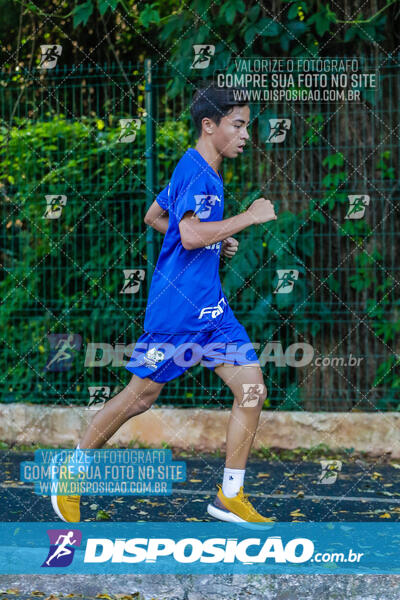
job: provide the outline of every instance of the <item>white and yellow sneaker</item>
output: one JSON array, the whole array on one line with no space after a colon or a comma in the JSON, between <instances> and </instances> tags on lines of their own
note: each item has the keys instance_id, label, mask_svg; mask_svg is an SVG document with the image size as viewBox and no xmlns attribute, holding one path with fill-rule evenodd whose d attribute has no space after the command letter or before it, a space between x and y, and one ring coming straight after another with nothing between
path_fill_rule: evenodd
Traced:
<instances>
[{"instance_id":1,"label":"white and yellow sneaker","mask_svg":"<svg viewBox=\"0 0 400 600\"><path fill-rule=\"evenodd\" d=\"M60 479L54 475L54 470L52 470L52 489L56 488L54 493L51 494L51 502L54 510L60 519L66 522L80 522L80 495L58 495L57 493L61 487L69 486L67 485L72 482L82 481L82 474L71 474L68 468L70 457L60 466ZM56 462L56 456L54 460Z\"/></svg>"},{"instance_id":2,"label":"white and yellow sneaker","mask_svg":"<svg viewBox=\"0 0 400 600\"><path fill-rule=\"evenodd\" d=\"M223 521L240 523L247 522L253 523L264 522L276 522L276 518L270 518L264 517L256 511L248 499L248 494L244 494L242 485L236 496L231 498L227 497L223 494L221 484L216 484L219 489L216 497L213 502L208 505L207 510L208 513L215 518Z\"/></svg>"}]
</instances>

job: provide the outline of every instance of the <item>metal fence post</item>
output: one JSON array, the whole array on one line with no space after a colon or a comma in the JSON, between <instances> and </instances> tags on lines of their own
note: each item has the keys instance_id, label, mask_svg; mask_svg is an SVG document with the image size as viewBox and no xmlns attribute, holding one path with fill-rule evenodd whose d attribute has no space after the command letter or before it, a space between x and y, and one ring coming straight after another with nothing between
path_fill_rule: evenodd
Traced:
<instances>
[{"instance_id":1,"label":"metal fence post","mask_svg":"<svg viewBox=\"0 0 400 600\"><path fill-rule=\"evenodd\" d=\"M146 121L146 148L145 152L146 162L146 208L148 209L153 201L154 195L154 135L153 102L152 73L152 68L151 59L145 59L145 99ZM154 231L152 227L146 226L146 243L147 265L147 287L149 291L149 288L152 274L155 266L154 249Z\"/></svg>"}]
</instances>

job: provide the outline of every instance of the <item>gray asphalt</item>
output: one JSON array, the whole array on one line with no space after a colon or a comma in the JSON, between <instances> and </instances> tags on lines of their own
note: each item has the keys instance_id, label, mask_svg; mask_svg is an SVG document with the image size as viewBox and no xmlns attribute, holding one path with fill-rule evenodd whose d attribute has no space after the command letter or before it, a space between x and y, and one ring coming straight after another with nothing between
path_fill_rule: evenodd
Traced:
<instances>
[{"instance_id":1,"label":"gray asphalt","mask_svg":"<svg viewBox=\"0 0 400 600\"><path fill-rule=\"evenodd\" d=\"M273 516L279 521L373 521L382 522L382 518L397 522L400 518L400 469L388 464L377 464L360 460L344 463L335 484L319 484L321 468L318 461L269 461L251 458L246 471L245 488L257 510L266 516ZM83 496L81 500L81 521L92 521L102 518L117 522L144 521L181 521L192 520L213 521L206 511L207 503L213 499L217 491L216 484L222 481L224 461L205 455L185 459L187 467L187 477L185 482L173 483L173 494L168 496ZM39 496L33 492L33 484L19 482L20 462L34 459L33 452L11 452L3 449L0 453L0 494L3 521L59 521L54 513L48 496Z\"/></svg>"},{"instance_id":2,"label":"gray asphalt","mask_svg":"<svg viewBox=\"0 0 400 600\"><path fill-rule=\"evenodd\" d=\"M400 576L390 575L187 575L59 575L0 575L0 599L26 600L40 597L51 600L69 595L70 600L99 598L101 594L117 600L161 600L326 600L400 600ZM400 469L388 464L377 464L360 460L344 462L337 481L329 486L318 483L320 468L319 461L272 461L250 459L246 473L245 490L258 510L281 521L382 521L382 516L396 522L400 516ZM206 512L206 505L216 492L215 484L221 481L224 460L202 455L195 458L173 460L187 460L187 482L175 484L172 496L164 497L129 496L117 498L106 496L82 497L82 520L95 521L100 509L113 521L158 521L213 520ZM34 495L32 485L19 483L19 463L24 460L33 460L33 452L0 451L0 493L3 521L57 521L48 497Z\"/></svg>"}]
</instances>

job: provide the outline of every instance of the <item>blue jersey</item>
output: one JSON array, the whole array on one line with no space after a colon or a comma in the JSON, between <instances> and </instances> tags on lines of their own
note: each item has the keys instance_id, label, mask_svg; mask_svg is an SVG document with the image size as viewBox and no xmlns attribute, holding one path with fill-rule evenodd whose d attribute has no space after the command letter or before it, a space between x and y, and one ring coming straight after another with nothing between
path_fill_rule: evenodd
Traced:
<instances>
[{"instance_id":1,"label":"blue jersey","mask_svg":"<svg viewBox=\"0 0 400 600\"><path fill-rule=\"evenodd\" d=\"M168 211L168 199L170 184L168 184L159 194L156 198L157 203L165 210Z\"/></svg>"},{"instance_id":2,"label":"blue jersey","mask_svg":"<svg viewBox=\"0 0 400 600\"><path fill-rule=\"evenodd\" d=\"M168 187L159 194L157 201L161 207L169 211L169 224L152 278L143 329L147 332L172 333L183 333L216 330L231 311L222 289L219 274L221 242L188 251L182 245L179 228L179 222L187 211L193 211L201 221L218 221L223 219L224 202L222 178L212 168L196 149L189 148L179 161L173 173Z\"/></svg>"}]
</instances>

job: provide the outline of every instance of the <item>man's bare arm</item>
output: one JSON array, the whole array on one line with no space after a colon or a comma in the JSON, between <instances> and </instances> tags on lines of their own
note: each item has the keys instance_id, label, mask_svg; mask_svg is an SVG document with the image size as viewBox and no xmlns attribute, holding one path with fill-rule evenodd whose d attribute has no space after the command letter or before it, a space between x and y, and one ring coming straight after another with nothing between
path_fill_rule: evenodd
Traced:
<instances>
[{"instance_id":1,"label":"man's bare arm","mask_svg":"<svg viewBox=\"0 0 400 600\"><path fill-rule=\"evenodd\" d=\"M164 210L155 200L148 210L144 218L144 222L158 231L165 234L168 228L169 222L169 218L168 211Z\"/></svg>"},{"instance_id":2,"label":"man's bare arm","mask_svg":"<svg viewBox=\"0 0 400 600\"><path fill-rule=\"evenodd\" d=\"M185 214L179 224L181 239L183 247L187 250L191 250L209 245L223 240L243 230L251 225L263 223L277 219L271 202L263 198L259 198L253 202L251 206L244 212L220 221L216 221L202 222L192 211Z\"/></svg>"}]
</instances>

